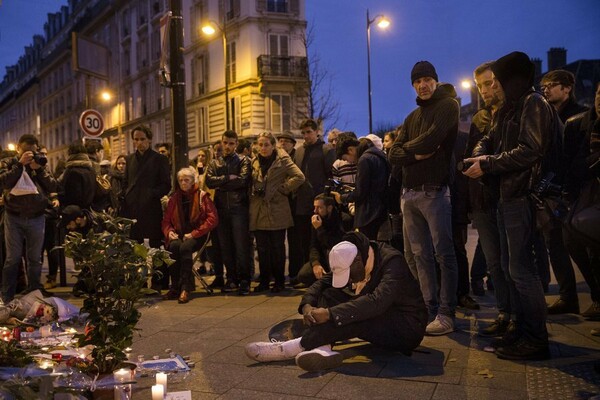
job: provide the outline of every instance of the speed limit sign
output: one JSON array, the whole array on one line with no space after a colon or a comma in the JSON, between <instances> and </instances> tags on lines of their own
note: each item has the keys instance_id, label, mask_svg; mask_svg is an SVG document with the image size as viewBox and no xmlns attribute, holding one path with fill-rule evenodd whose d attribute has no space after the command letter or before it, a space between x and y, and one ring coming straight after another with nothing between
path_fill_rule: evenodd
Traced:
<instances>
[{"instance_id":1,"label":"speed limit sign","mask_svg":"<svg viewBox=\"0 0 600 400\"><path fill-rule=\"evenodd\" d=\"M97 111L93 109L88 109L83 111L80 117L79 122L80 126L85 134L96 137L101 135L104 130L104 123L102 115Z\"/></svg>"}]
</instances>

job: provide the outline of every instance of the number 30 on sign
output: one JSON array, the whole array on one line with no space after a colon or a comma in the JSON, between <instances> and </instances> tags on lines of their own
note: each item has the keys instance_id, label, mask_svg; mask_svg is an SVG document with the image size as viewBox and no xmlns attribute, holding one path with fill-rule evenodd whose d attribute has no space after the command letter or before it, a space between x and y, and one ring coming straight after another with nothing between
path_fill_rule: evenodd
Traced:
<instances>
[{"instance_id":1,"label":"number 30 on sign","mask_svg":"<svg viewBox=\"0 0 600 400\"><path fill-rule=\"evenodd\" d=\"M104 123L102 115L98 111L91 109L83 111L80 117L79 122L81 128L85 134L96 137L101 135L104 130Z\"/></svg>"}]
</instances>

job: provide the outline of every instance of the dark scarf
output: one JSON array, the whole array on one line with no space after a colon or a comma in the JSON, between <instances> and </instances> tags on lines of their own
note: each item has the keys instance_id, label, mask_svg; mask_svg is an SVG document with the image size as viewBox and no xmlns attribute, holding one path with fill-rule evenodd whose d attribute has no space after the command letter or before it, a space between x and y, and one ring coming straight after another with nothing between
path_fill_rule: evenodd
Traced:
<instances>
[{"instance_id":1,"label":"dark scarf","mask_svg":"<svg viewBox=\"0 0 600 400\"><path fill-rule=\"evenodd\" d=\"M277 154L276 148L271 155L271 156L266 158L262 156L259 153L258 158L259 164L261 171L263 177L266 177L268 171L274 161L275 161Z\"/></svg>"}]
</instances>

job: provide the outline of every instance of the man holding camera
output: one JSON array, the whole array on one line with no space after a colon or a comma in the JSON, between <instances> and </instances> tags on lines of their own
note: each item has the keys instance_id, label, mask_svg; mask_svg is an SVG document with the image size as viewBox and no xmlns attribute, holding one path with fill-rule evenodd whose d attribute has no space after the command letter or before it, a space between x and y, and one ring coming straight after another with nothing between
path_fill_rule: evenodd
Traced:
<instances>
[{"instance_id":1,"label":"man holding camera","mask_svg":"<svg viewBox=\"0 0 600 400\"><path fill-rule=\"evenodd\" d=\"M515 360L538 360L550 357L546 324L547 311L542 285L532 258L532 242L535 225L534 205L529 195L531 191L549 171L557 171L562 155L561 124L557 113L542 95L533 90L534 66L527 55L521 52L514 52L500 58L490 66L496 80L491 84L501 92L506 102L498 112L496 128L481 140L473 152L474 157L464 160L474 164L464 173L471 178L478 178L486 174L499 176L500 198L498 206L498 224L506 233L510 277L514 283L518 299L513 306L516 313L516 334L497 347L496 354L499 358ZM500 147L492 145L495 134L500 140Z\"/></svg>"},{"instance_id":2,"label":"man holding camera","mask_svg":"<svg viewBox=\"0 0 600 400\"><path fill-rule=\"evenodd\" d=\"M28 281L27 292L43 288L40 281L41 275L41 254L44 240L45 226L45 210L48 205L48 193L56 193L56 181L46 166L48 158L37 153L39 142L33 134L25 134L20 137L17 147L17 156L0 161L0 184L3 190L3 197L5 209L4 221L6 248L6 259L2 274L2 300L6 303L14 298L16 290L18 266L22 259L24 242L28 268L27 275Z\"/></svg>"}]
</instances>

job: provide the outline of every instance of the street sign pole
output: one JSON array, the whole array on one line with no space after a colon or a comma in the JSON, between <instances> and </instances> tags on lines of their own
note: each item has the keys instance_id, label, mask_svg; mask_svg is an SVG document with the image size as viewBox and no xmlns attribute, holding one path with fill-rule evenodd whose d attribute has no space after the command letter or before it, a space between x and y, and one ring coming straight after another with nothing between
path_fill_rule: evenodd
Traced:
<instances>
[{"instance_id":1,"label":"street sign pole","mask_svg":"<svg viewBox=\"0 0 600 400\"><path fill-rule=\"evenodd\" d=\"M173 182L176 182L176 174L178 170L189 165L188 156L188 138L186 114L185 93L185 76L183 54L183 28L182 5L181 0L170 0L170 7L172 14L169 28L170 32L169 36L170 42L170 55L169 59L170 69L172 101L171 113L172 115L173 139L174 148L173 155Z\"/></svg>"}]
</instances>

